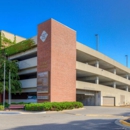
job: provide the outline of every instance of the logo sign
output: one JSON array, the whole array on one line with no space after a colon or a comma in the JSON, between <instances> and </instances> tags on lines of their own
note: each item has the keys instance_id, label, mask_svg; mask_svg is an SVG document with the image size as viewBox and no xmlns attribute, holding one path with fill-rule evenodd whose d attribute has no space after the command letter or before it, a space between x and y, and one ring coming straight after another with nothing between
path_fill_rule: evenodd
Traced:
<instances>
[{"instance_id":1,"label":"logo sign","mask_svg":"<svg viewBox=\"0 0 130 130\"><path fill-rule=\"evenodd\" d=\"M45 41L48 35L46 31L43 31L40 37L40 38L42 41L43 43Z\"/></svg>"}]
</instances>

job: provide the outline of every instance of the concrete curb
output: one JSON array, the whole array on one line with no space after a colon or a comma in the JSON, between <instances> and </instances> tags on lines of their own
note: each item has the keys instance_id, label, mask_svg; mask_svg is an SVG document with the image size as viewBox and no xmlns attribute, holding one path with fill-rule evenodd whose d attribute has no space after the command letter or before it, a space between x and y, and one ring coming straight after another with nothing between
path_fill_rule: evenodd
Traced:
<instances>
[{"instance_id":1,"label":"concrete curb","mask_svg":"<svg viewBox=\"0 0 130 130\"><path fill-rule=\"evenodd\" d=\"M119 119L115 121L115 124L123 127L123 128L127 128L130 129L130 126L126 126L126 125L121 123L120 121L123 121Z\"/></svg>"},{"instance_id":2,"label":"concrete curb","mask_svg":"<svg viewBox=\"0 0 130 130\"><path fill-rule=\"evenodd\" d=\"M34 112L22 111L21 111L0 111L0 115L11 115L18 114L16 115L23 114L45 114L47 112L43 111L39 112L41 111L38 112Z\"/></svg>"},{"instance_id":3,"label":"concrete curb","mask_svg":"<svg viewBox=\"0 0 130 130\"><path fill-rule=\"evenodd\" d=\"M19 112L22 114L45 114L47 112L43 111L45 112Z\"/></svg>"},{"instance_id":4,"label":"concrete curb","mask_svg":"<svg viewBox=\"0 0 130 130\"><path fill-rule=\"evenodd\" d=\"M130 129L130 123L129 123L124 120L120 120L120 123L125 126L128 126Z\"/></svg>"},{"instance_id":5,"label":"concrete curb","mask_svg":"<svg viewBox=\"0 0 130 130\"><path fill-rule=\"evenodd\" d=\"M86 109L84 108L80 108L76 109L67 110L59 111L41 111L37 112L33 111L18 111L14 110L8 111L10 110L0 111L0 115L2 115L7 114L5 115L9 114L7 115L12 114L12 115L15 114L39 114L52 113L65 112L72 111Z\"/></svg>"}]
</instances>

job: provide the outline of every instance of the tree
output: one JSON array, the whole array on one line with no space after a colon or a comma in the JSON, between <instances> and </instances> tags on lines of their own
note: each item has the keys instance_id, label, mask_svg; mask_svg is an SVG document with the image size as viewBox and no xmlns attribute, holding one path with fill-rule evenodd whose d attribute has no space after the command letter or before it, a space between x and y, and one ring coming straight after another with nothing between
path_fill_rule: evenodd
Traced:
<instances>
[{"instance_id":1,"label":"tree","mask_svg":"<svg viewBox=\"0 0 130 130\"><path fill-rule=\"evenodd\" d=\"M3 91L3 87L4 75L4 61L6 65L6 69L5 84L5 90L8 91L9 89L9 70L11 73L11 91L12 93L21 92L21 84L19 80L18 70L18 68L19 70L18 65L16 61L10 61L6 59L0 57L0 93L4 92Z\"/></svg>"},{"instance_id":2,"label":"tree","mask_svg":"<svg viewBox=\"0 0 130 130\"><path fill-rule=\"evenodd\" d=\"M19 80L18 70L19 68L17 62L18 61L11 61L6 58L5 49L0 49L0 93L3 93L3 89L4 73L4 62L6 65L6 69L5 84L5 90L8 91L9 89L9 70L11 73L11 93L21 92L21 84Z\"/></svg>"}]
</instances>

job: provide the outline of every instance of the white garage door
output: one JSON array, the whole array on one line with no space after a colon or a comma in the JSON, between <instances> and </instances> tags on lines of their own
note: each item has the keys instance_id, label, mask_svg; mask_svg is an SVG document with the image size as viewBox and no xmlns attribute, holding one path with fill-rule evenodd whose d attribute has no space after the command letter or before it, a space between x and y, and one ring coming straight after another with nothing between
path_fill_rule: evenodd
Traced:
<instances>
[{"instance_id":1,"label":"white garage door","mask_svg":"<svg viewBox=\"0 0 130 130\"><path fill-rule=\"evenodd\" d=\"M115 97L108 97L104 96L103 99L103 105L106 106L115 106Z\"/></svg>"}]
</instances>

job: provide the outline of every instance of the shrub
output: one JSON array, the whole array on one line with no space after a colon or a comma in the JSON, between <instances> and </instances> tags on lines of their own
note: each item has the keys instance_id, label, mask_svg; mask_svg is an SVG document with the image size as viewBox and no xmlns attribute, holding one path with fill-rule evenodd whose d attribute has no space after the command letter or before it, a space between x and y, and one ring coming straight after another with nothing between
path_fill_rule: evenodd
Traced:
<instances>
[{"instance_id":1,"label":"shrub","mask_svg":"<svg viewBox=\"0 0 130 130\"><path fill-rule=\"evenodd\" d=\"M50 109L50 111L54 109L52 108L53 104L49 102L45 102L44 104L43 102L43 110L49 111Z\"/></svg>"},{"instance_id":2,"label":"shrub","mask_svg":"<svg viewBox=\"0 0 130 130\"><path fill-rule=\"evenodd\" d=\"M5 108L8 108L9 106L9 105L6 101L5 103ZM2 103L0 103L0 106L4 104Z\"/></svg>"},{"instance_id":3,"label":"shrub","mask_svg":"<svg viewBox=\"0 0 130 130\"><path fill-rule=\"evenodd\" d=\"M2 105L0 105L0 110L4 110L4 106Z\"/></svg>"},{"instance_id":4,"label":"shrub","mask_svg":"<svg viewBox=\"0 0 130 130\"><path fill-rule=\"evenodd\" d=\"M23 52L29 49L34 47L35 45L34 41L32 39L28 39L23 41L22 41L18 43L8 47L5 49L5 52L7 56L13 55L18 53Z\"/></svg>"},{"instance_id":5,"label":"shrub","mask_svg":"<svg viewBox=\"0 0 130 130\"><path fill-rule=\"evenodd\" d=\"M42 111L43 109L43 104L41 103L31 103L29 104L25 104L25 110L30 111Z\"/></svg>"},{"instance_id":6,"label":"shrub","mask_svg":"<svg viewBox=\"0 0 130 130\"><path fill-rule=\"evenodd\" d=\"M83 104L80 102L46 102L42 103L35 103L25 104L25 110L30 111L41 111L45 110L46 111L59 111L69 109L79 108L83 107Z\"/></svg>"}]
</instances>

